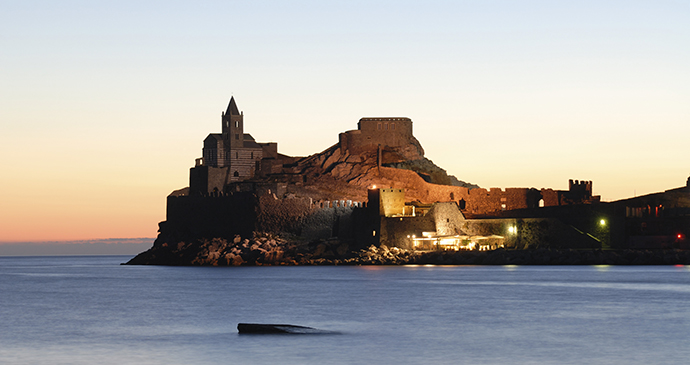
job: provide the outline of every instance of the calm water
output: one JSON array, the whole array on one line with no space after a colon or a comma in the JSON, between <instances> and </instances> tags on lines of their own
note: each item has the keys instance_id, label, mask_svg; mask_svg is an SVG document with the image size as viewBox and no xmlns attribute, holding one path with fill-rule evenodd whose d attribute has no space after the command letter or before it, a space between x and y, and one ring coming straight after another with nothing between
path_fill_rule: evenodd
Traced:
<instances>
[{"instance_id":1,"label":"calm water","mask_svg":"<svg viewBox=\"0 0 690 365\"><path fill-rule=\"evenodd\" d=\"M209 268L119 266L128 256L100 256L92 257L0 257L0 364L95 364L342 363L493 363L602 363L613 364L686 363L690 353L690 269L686 267L338 267L265 267ZM287 336L275 335L237 335L237 322L289 323L343 332L338 335Z\"/></svg>"}]
</instances>

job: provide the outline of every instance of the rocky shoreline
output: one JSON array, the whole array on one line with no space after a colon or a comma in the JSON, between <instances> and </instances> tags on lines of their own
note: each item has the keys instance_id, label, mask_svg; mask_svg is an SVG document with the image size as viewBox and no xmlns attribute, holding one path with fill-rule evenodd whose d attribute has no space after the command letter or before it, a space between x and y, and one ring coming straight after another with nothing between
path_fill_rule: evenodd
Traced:
<instances>
[{"instance_id":1,"label":"rocky shoreline","mask_svg":"<svg viewBox=\"0 0 690 365\"><path fill-rule=\"evenodd\" d=\"M349 244L333 240L323 240L306 243L301 243L269 234L256 234L250 239L236 236L232 241L218 238L183 241L173 244L156 241L151 249L138 255L125 264L133 265L204 266L255 266L302 265L690 265L690 251L684 250L589 250L555 249L473 251L412 251L398 248L378 247L372 246L362 249L351 248Z\"/></svg>"}]
</instances>

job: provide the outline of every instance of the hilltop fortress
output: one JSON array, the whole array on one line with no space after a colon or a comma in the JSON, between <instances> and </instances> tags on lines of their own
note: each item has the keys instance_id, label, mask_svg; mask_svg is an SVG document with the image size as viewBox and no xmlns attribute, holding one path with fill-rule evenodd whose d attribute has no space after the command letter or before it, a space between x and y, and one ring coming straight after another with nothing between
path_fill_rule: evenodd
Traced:
<instances>
[{"instance_id":1,"label":"hilltop fortress","mask_svg":"<svg viewBox=\"0 0 690 365\"><path fill-rule=\"evenodd\" d=\"M367 189L374 186L404 189L406 200L427 204L437 202L455 202L466 215L485 215L507 210L579 204L591 204L599 201L599 196L592 196L592 181L570 181L567 191L528 188L484 189L465 183L452 184L453 179L443 170L424 158L424 150L413 134L412 119L402 117L386 118L360 118L356 129L340 133L337 143L322 152L306 157L292 157L278 153L277 142L257 143L250 134L244 133L244 115L239 110L235 101L232 97L226 111L221 116L222 133L208 135L203 144L202 158L196 160L196 166L191 169L189 190L180 191L175 195L204 196L215 196L241 191L270 192L281 198L288 194L320 200L344 200L363 201L368 198Z\"/></svg>"},{"instance_id":2,"label":"hilltop fortress","mask_svg":"<svg viewBox=\"0 0 690 365\"><path fill-rule=\"evenodd\" d=\"M567 191L548 188L483 188L458 180L426 158L422 146L414 136L412 119L404 117L360 118L356 129L339 133L338 142L321 152L305 157L294 157L278 153L278 144L274 142L257 142L245 129L244 115L232 97L226 110L221 115L221 133L210 133L203 142L202 156L190 170L189 186L168 195L166 221L160 223L159 237L146 257L151 257L196 239L250 237L257 232L289 234L297 241L308 242L335 240L345 243L349 250L382 245L412 250L474 250L550 248L656 248L685 247L690 224L690 178L686 186L664 192L608 203L601 202L599 196L593 195L592 181L570 180Z\"/></svg>"}]
</instances>

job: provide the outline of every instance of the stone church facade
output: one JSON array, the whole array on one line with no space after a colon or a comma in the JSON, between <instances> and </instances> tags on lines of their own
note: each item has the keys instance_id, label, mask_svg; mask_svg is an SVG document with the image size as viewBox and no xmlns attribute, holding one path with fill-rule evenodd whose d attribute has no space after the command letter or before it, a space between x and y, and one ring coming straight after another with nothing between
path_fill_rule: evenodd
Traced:
<instances>
[{"instance_id":1,"label":"stone church facade","mask_svg":"<svg viewBox=\"0 0 690 365\"><path fill-rule=\"evenodd\" d=\"M244 132L244 124L243 113L239 111L235 100L232 96L226 111L221 113L221 134L213 133L208 135L204 141L201 159L197 159L196 164L190 171L190 195L203 195L215 192L222 192L225 186L230 183L250 179L256 176L261 166L261 159L274 157L277 153L277 143L257 143L251 135Z\"/></svg>"}]
</instances>

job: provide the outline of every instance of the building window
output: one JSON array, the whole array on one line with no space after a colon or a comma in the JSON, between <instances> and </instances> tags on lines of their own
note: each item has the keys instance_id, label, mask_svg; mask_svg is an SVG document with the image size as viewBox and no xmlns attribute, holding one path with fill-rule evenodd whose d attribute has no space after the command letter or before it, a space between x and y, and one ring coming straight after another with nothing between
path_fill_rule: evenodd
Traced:
<instances>
[{"instance_id":1,"label":"building window","mask_svg":"<svg viewBox=\"0 0 690 365\"><path fill-rule=\"evenodd\" d=\"M239 159L239 156L237 151L236 154L236 159Z\"/></svg>"},{"instance_id":2,"label":"building window","mask_svg":"<svg viewBox=\"0 0 690 365\"><path fill-rule=\"evenodd\" d=\"M251 153L251 157L249 158L254 159L254 155L252 151Z\"/></svg>"},{"instance_id":3,"label":"building window","mask_svg":"<svg viewBox=\"0 0 690 365\"><path fill-rule=\"evenodd\" d=\"M235 121L235 127L238 128L239 128L239 121Z\"/></svg>"},{"instance_id":4,"label":"building window","mask_svg":"<svg viewBox=\"0 0 690 365\"><path fill-rule=\"evenodd\" d=\"M235 177L239 177L239 175L238 171L234 171L233 176Z\"/></svg>"},{"instance_id":5,"label":"building window","mask_svg":"<svg viewBox=\"0 0 690 365\"><path fill-rule=\"evenodd\" d=\"M235 139L238 140L239 140L239 134L235 134Z\"/></svg>"},{"instance_id":6,"label":"building window","mask_svg":"<svg viewBox=\"0 0 690 365\"><path fill-rule=\"evenodd\" d=\"M391 123L390 129L393 130L395 130L395 123Z\"/></svg>"},{"instance_id":7,"label":"building window","mask_svg":"<svg viewBox=\"0 0 690 365\"><path fill-rule=\"evenodd\" d=\"M377 130L381 130L382 128L382 123L379 122L377 125Z\"/></svg>"},{"instance_id":8,"label":"building window","mask_svg":"<svg viewBox=\"0 0 690 365\"><path fill-rule=\"evenodd\" d=\"M384 128L384 130L388 130L388 126L389 127L388 123L385 123Z\"/></svg>"}]
</instances>

